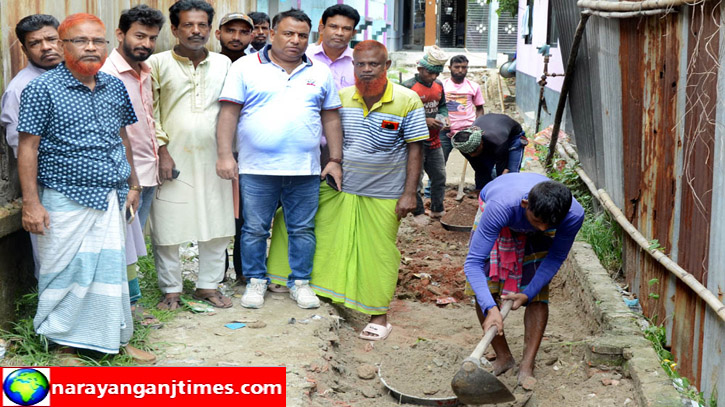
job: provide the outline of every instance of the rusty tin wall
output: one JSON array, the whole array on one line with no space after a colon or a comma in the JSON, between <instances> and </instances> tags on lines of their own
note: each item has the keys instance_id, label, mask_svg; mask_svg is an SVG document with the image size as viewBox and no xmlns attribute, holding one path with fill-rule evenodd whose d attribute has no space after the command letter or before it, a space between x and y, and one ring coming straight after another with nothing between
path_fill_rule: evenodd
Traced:
<instances>
[{"instance_id":1,"label":"rusty tin wall","mask_svg":"<svg viewBox=\"0 0 725 407\"><path fill-rule=\"evenodd\" d=\"M695 7L681 7L680 12L664 17L622 20L620 24L620 61L622 81L622 140L625 214L636 227L703 284L708 284L708 277L713 191L713 153L714 149L720 38L719 27L721 16L719 2L708 2ZM629 239L625 239L624 265L628 283L638 295L646 315L666 324L670 343L681 373L700 385L703 373L703 358L712 357L703 353L706 313L704 304L692 291L655 262ZM713 335L722 331L722 325L710 324Z\"/></svg>"},{"instance_id":2,"label":"rusty tin wall","mask_svg":"<svg viewBox=\"0 0 725 407\"><path fill-rule=\"evenodd\" d=\"M725 282L725 220L725 187L725 122L725 100L721 98L717 103L714 133L715 137L713 153L713 191L712 204L709 262L706 280L708 289L712 292L722 301L724 300ZM705 308L704 337L702 351L703 356L702 360L701 389L710 395L713 389L719 389L718 405L725 406L725 359L723 355L725 351L725 325L710 308ZM725 55L719 53L717 65L717 95L725 95ZM719 44L725 44L725 30L719 30ZM722 21L725 3L720 8L720 16Z\"/></svg>"},{"instance_id":3,"label":"rusty tin wall","mask_svg":"<svg viewBox=\"0 0 725 407\"><path fill-rule=\"evenodd\" d=\"M672 251L675 220L675 209L672 204L675 200L677 175L674 170L679 144L679 135L677 115L677 94L679 74L678 58L682 41L679 28L679 16L670 16L665 18L631 19L620 21L620 61L623 87L622 92L624 203L624 211L629 220L649 239L656 240L668 252ZM650 316L657 315L661 322L668 313L666 309L668 273L637 248L630 240L625 245L625 268L630 286L637 292L645 312ZM650 285L654 278L658 283Z\"/></svg>"}]
</instances>

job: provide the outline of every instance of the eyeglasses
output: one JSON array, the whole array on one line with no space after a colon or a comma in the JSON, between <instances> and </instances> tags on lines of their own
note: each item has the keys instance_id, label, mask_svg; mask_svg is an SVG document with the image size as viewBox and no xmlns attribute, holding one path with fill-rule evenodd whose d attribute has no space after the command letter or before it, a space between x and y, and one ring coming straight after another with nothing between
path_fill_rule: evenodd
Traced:
<instances>
[{"instance_id":1,"label":"eyeglasses","mask_svg":"<svg viewBox=\"0 0 725 407\"><path fill-rule=\"evenodd\" d=\"M162 185L164 184L159 184L156 188L156 199L160 201L176 204L188 204L188 201L173 201L161 198L161 193ZM169 180L169 182L179 182L186 185L192 189L194 189L193 185L190 184L177 178L176 178L172 180Z\"/></svg>"},{"instance_id":2,"label":"eyeglasses","mask_svg":"<svg viewBox=\"0 0 725 407\"><path fill-rule=\"evenodd\" d=\"M93 38L77 37L79 38L65 39L61 40L64 42L69 42L75 46L79 48L87 46L91 41L95 47L101 48L105 48L109 43L109 41L103 38Z\"/></svg>"}]
</instances>

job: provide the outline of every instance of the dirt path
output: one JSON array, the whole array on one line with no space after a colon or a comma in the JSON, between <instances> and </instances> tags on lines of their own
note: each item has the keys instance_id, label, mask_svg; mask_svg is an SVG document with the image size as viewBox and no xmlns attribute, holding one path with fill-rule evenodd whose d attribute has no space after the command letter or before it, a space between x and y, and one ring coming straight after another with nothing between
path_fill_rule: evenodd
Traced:
<instances>
[{"instance_id":1,"label":"dirt path","mask_svg":"<svg viewBox=\"0 0 725 407\"><path fill-rule=\"evenodd\" d=\"M367 316L326 303L318 310L301 310L284 294L268 293L264 309L247 311L238 304L242 287L238 287L233 308L210 315L183 313L149 338L161 349L161 365L245 366L285 365L287 369L287 406L394 406L398 404L378 378L378 370L394 388L419 397L440 398L451 396L450 381L464 358L470 354L483 335L470 299L464 295L465 278L462 267L467 253L468 233L446 231L438 221L425 226L416 225L409 216L402 222L398 236L398 246L402 255L398 285L388 318L394 328L389 338L381 342L370 342L359 339L357 335L367 322ZM588 366L584 358L585 342L593 333L577 317L577 304L570 299L565 281L556 276L551 286L550 318L541 348L537 356L535 373L539 381L531 393L517 387L515 369L500 377L513 392L517 400L504 406L529 407L636 406L632 381L617 371ZM506 322L506 333L514 356L520 360L523 347L523 310L511 312ZM264 328L229 330L223 325L236 320L265 322ZM496 111L498 102L497 88L489 82L487 111ZM450 212L459 204L453 200L457 191L449 190L446 195L446 210ZM478 199L471 193L463 202L468 218ZM515 105L508 104L506 114L515 115Z\"/></svg>"},{"instance_id":2,"label":"dirt path","mask_svg":"<svg viewBox=\"0 0 725 407\"><path fill-rule=\"evenodd\" d=\"M418 391L417 396L431 398L451 396L450 381L463 360L475 347L482 335L472 304L463 295L462 263L466 253L467 233L445 231L438 223L422 228L406 219L399 235L399 243L405 256L409 256L408 264L402 264L397 295L398 299L393 302L389 320L395 327L387 341L371 344L357 339L357 333L367 322L361 315L343 310L339 311L346 321L338 332L340 339L330 371L313 375L317 387L310 400L311 405L393 406L397 404L376 377L365 379L369 370L379 367L387 382L398 390ZM518 399L509 406L554 406L569 407L592 406L635 406L632 382L616 371L608 371L588 366L584 359L584 342L592 333L574 317L576 306L569 298L564 281L556 278L552 284L550 319L536 364L536 374L539 380L533 393L516 387L516 376L513 370L500 378L514 393ZM519 359L523 350L523 310L512 312L506 322L506 333L514 356ZM442 306L434 305L438 293L456 298L458 302ZM412 275L421 273L421 268L431 275L428 282ZM435 287L436 293L431 292L430 287Z\"/></svg>"},{"instance_id":3,"label":"dirt path","mask_svg":"<svg viewBox=\"0 0 725 407\"><path fill-rule=\"evenodd\" d=\"M244 310L239 304L239 286L234 307L211 315L183 313L162 329L153 333L150 339L161 351L160 365L247 366L285 365L287 369L287 403L292 406L392 406L398 404L388 393L377 377L378 368L382 365L382 375L398 389L424 397L445 397L451 394L449 383L461 362L473 349L482 336L470 299L463 295L464 280L462 268L467 250L468 232L446 232L438 222L422 227L407 218L400 227L399 246L403 255L398 286L389 319L395 328L387 340L373 343L356 338L368 319L364 315L325 303L319 310L301 310L284 294L268 293L265 307L259 310ZM533 393L516 388L515 371L502 375L502 380L518 397L510 406L635 406L632 383L619 373L588 366L584 360L584 342L592 333L576 317L576 304L569 299L565 281L555 278L552 288L549 324L536 362L536 374L539 380ZM511 313L506 322L506 333L515 357L520 359L523 343L523 309ZM227 329L223 325L236 320L265 322L262 328ZM455 191L449 191L446 203L448 211L455 206ZM450 301L449 296L457 302L446 305L435 305L437 298ZM475 205L475 199L467 198L470 204Z\"/></svg>"}]
</instances>

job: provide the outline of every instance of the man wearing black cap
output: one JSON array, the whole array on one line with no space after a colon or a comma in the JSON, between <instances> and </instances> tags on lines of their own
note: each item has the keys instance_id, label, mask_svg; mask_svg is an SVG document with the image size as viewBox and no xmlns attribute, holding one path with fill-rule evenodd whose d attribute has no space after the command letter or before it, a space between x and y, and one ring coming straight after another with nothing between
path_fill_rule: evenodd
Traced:
<instances>
[{"instance_id":1,"label":"man wearing black cap","mask_svg":"<svg viewBox=\"0 0 725 407\"><path fill-rule=\"evenodd\" d=\"M240 12L234 12L224 15L220 21L220 27L215 33L216 38L220 41L221 47L221 53L229 58L233 62L245 55L245 50L252 40L253 20L245 14Z\"/></svg>"}]
</instances>

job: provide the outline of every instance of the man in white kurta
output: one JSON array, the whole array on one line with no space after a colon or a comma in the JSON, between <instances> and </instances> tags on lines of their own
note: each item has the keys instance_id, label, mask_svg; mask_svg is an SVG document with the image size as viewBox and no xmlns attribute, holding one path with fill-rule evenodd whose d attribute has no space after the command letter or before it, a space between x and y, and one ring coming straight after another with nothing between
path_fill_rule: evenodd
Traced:
<instances>
[{"instance_id":1,"label":"man in white kurta","mask_svg":"<svg viewBox=\"0 0 725 407\"><path fill-rule=\"evenodd\" d=\"M202 1L182 0L169 9L172 32L180 42L171 50L153 55L149 60L152 75L157 138L159 145L159 177L162 182L157 189L150 216L159 286L165 297L157 306L162 309L176 309L179 305L179 298L183 288L179 256L179 244L194 240L199 242L199 272L194 298L206 300L216 307L231 307L231 301L216 289L224 274L224 258L230 237L234 235L234 223L232 189L231 181L219 178L215 173L216 155L215 132L220 105L218 100L226 74L231 62L226 56L208 51L204 47L209 38L214 11L210 5Z\"/></svg>"}]
</instances>

